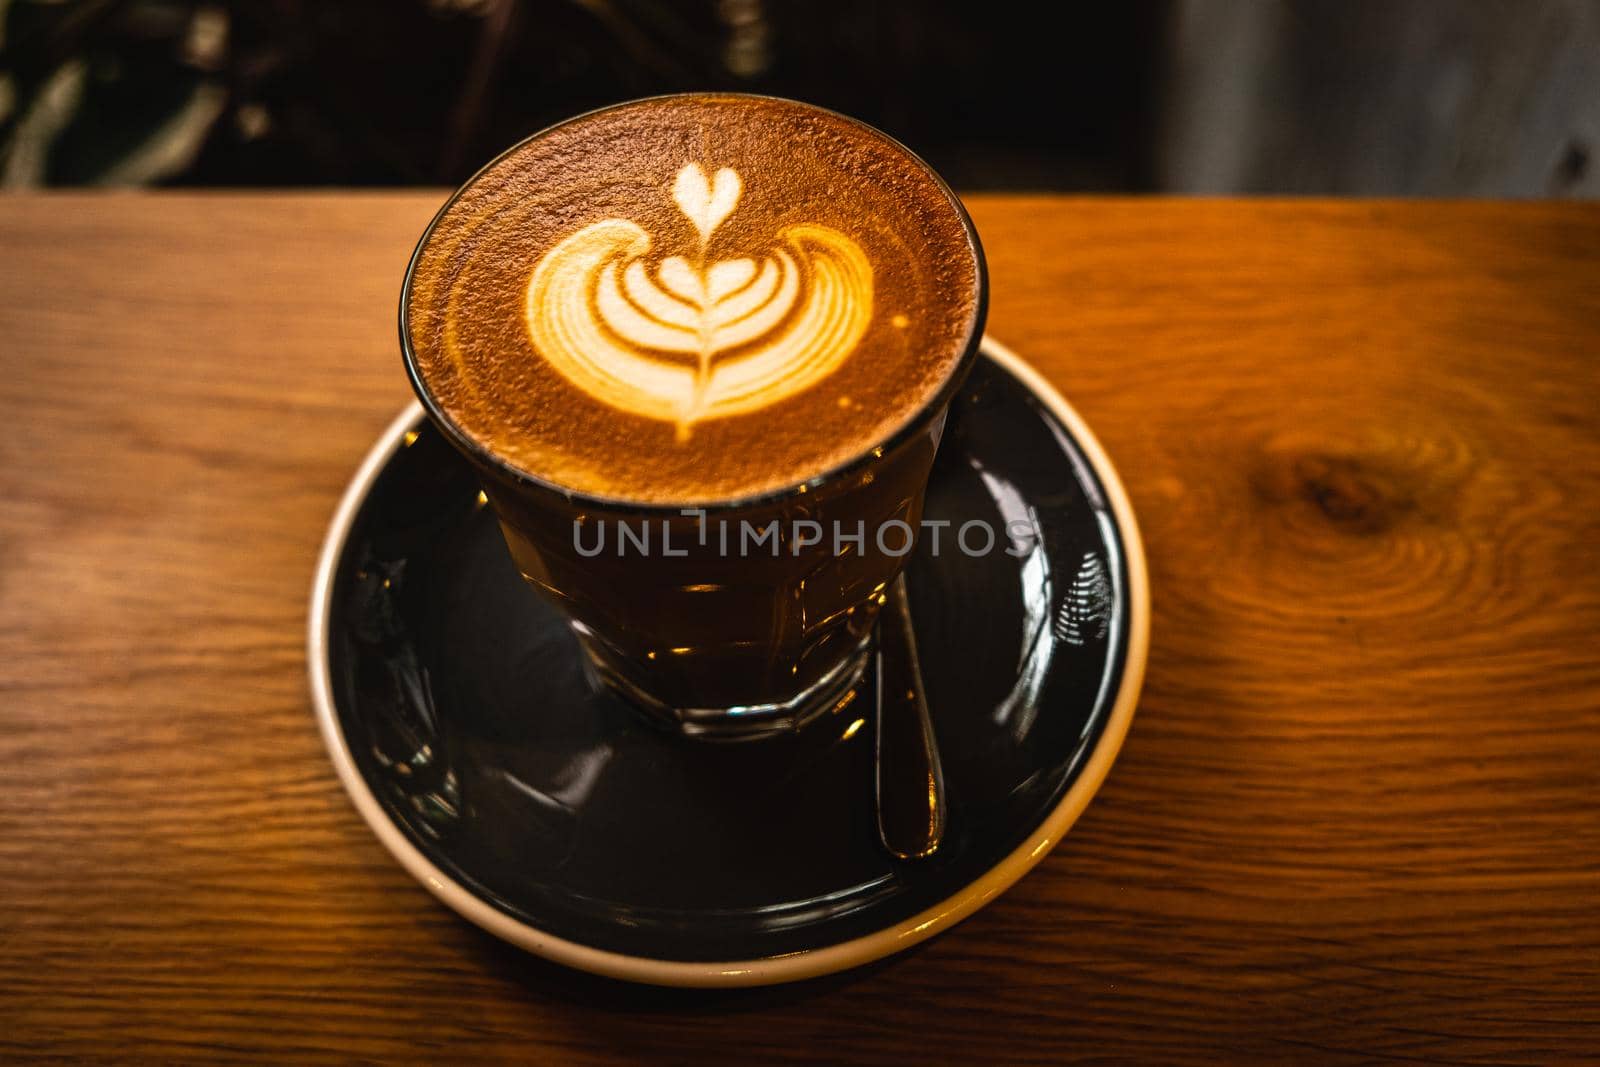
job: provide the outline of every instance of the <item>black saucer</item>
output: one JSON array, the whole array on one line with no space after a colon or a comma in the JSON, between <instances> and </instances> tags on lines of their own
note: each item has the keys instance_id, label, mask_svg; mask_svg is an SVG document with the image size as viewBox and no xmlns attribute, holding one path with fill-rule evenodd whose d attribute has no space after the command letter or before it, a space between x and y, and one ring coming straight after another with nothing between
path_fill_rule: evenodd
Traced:
<instances>
[{"instance_id":1,"label":"black saucer","mask_svg":"<svg viewBox=\"0 0 1600 1067\"><path fill-rule=\"evenodd\" d=\"M937 558L921 547L907 570L918 640L948 788L948 833L936 856L910 864L892 861L875 836L870 676L847 707L792 737L720 746L667 735L586 679L575 640L560 618L519 578L469 469L414 408L397 421L358 473L330 531L313 596L310 650L313 695L331 756L357 806L395 856L448 905L512 942L574 966L616 976L672 984L751 984L805 977L877 959L954 923L1023 875L1071 825L1103 778L1127 729L1142 676L1149 615L1142 552L1125 497L1101 449L1064 400L1013 355L990 343L954 407L927 496L926 517L952 521ZM966 519L985 518L997 529L1031 514L1043 537L1017 557L1000 550L975 559L950 548L954 532Z\"/></svg>"}]
</instances>

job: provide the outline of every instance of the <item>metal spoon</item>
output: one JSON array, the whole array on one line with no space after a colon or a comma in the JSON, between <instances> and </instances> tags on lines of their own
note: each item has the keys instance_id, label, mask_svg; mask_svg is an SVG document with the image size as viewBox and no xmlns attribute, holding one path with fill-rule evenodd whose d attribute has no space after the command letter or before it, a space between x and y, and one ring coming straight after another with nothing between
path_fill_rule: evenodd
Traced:
<instances>
[{"instance_id":1,"label":"metal spoon","mask_svg":"<svg viewBox=\"0 0 1600 1067\"><path fill-rule=\"evenodd\" d=\"M876 798L879 835L884 846L896 859L909 860L930 857L941 843L946 821L945 789L939 755L924 692L904 575L893 582L878 622L877 663Z\"/></svg>"}]
</instances>

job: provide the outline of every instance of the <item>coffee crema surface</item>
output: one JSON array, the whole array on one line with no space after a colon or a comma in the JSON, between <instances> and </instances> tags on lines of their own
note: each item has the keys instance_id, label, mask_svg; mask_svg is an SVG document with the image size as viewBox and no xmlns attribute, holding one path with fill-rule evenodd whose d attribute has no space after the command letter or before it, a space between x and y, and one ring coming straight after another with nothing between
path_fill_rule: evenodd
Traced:
<instances>
[{"instance_id":1,"label":"coffee crema surface","mask_svg":"<svg viewBox=\"0 0 1600 1067\"><path fill-rule=\"evenodd\" d=\"M437 217L412 263L403 315L415 371L438 407L464 434L511 466L578 493L646 503L708 503L747 497L807 481L879 445L913 417L947 381L974 339L980 302L980 255L956 200L922 163L890 139L851 119L796 103L760 97L697 95L639 101L578 117L520 144L476 176Z\"/></svg>"}]
</instances>

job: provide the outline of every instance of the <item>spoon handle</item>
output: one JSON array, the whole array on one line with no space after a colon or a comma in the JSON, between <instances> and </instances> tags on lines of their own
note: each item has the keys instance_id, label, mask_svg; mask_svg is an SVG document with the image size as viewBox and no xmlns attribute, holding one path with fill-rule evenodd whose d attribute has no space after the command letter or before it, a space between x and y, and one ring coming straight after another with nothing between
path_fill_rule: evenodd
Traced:
<instances>
[{"instance_id":1,"label":"spoon handle","mask_svg":"<svg viewBox=\"0 0 1600 1067\"><path fill-rule=\"evenodd\" d=\"M879 836L885 848L899 860L927 858L938 849L945 829L945 790L939 754L924 691L904 574L890 585L888 600L878 621L877 673L876 793Z\"/></svg>"}]
</instances>

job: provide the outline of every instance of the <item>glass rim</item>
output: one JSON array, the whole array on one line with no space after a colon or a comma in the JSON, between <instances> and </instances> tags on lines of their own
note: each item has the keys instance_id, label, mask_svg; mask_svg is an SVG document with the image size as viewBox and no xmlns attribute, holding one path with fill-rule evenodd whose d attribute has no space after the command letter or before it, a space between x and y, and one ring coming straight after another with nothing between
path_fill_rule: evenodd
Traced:
<instances>
[{"instance_id":1,"label":"glass rim","mask_svg":"<svg viewBox=\"0 0 1600 1067\"><path fill-rule=\"evenodd\" d=\"M407 264L399 302L398 327L404 365L413 389L430 421L442 430L457 449L520 487L552 493L569 502L602 511L652 515L715 514L768 506L798 498L865 467L913 437L952 399L980 352L989 294L987 264L980 239L965 205L935 169L902 142L871 124L822 106L769 94L730 92L675 92L631 99L587 110L542 128L510 145L476 170L450 194L423 231ZM863 128L903 152L930 176L954 209L975 264L975 300L967 334L960 353L941 385L893 431L853 456L806 479L743 496L667 503L588 493L533 474L494 452L459 425L435 400L418 367L410 330L408 313L416 267L437 226L465 192L495 166L522 147L568 125L613 110L656 101L688 98L712 98L773 101L809 109Z\"/></svg>"}]
</instances>

